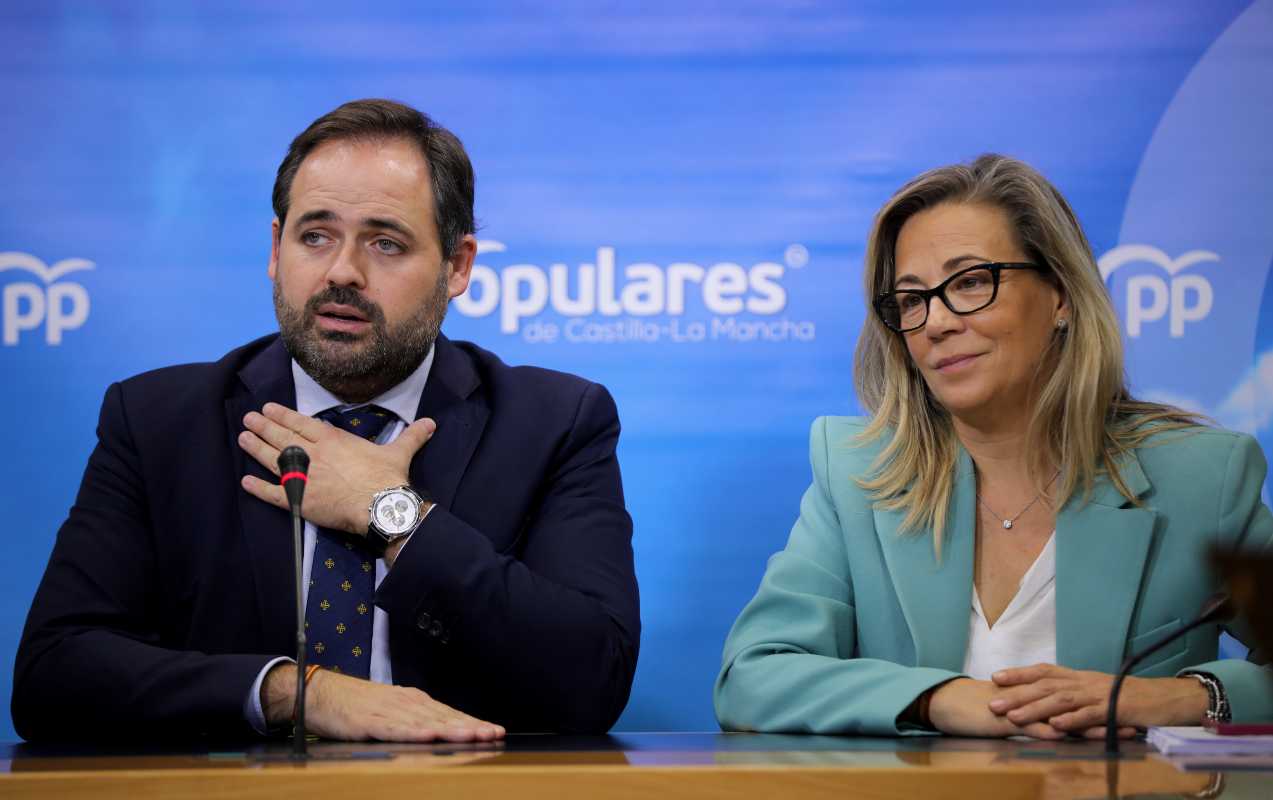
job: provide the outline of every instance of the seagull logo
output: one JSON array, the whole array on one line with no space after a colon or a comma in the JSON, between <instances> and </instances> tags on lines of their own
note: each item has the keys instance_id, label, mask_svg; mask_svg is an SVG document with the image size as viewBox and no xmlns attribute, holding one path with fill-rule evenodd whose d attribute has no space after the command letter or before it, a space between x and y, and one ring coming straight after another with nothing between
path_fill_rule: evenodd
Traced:
<instances>
[{"instance_id":1,"label":"seagull logo","mask_svg":"<svg viewBox=\"0 0 1273 800\"><path fill-rule=\"evenodd\" d=\"M1103 281L1108 281L1109 276L1120 267L1126 264L1141 261L1156 264L1172 276L1195 264L1205 262L1217 262L1221 259L1218 254L1205 250L1190 250L1172 260L1165 252L1156 247L1140 244L1128 244L1115 247L1099 259L1098 266Z\"/></svg>"},{"instance_id":2,"label":"seagull logo","mask_svg":"<svg viewBox=\"0 0 1273 800\"><path fill-rule=\"evenodd\" d=\"M0 253L0 272L15 269L25 269L39 276L47 285L72 272L93 269L95 266L94 262L80 258L68 258L57 262L50 267L41 260L29 254L13 251Z\"/></svg>"}]
</instances>

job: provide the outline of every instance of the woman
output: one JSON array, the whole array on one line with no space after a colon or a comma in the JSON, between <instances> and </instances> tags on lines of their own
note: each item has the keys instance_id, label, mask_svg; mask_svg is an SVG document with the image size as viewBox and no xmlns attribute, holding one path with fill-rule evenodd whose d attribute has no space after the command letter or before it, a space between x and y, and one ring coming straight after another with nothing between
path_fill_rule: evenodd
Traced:
<instances>
[{"instance_id":1,"label":"woman","mask_svg":"<svg viewBox=\"0 0 1273 800\"><path fill-rule=\"evenodd\" d=\"M714 702L724 729L892 735L935 731L966 736L1101 737L1110 683L1125 655L1182 626L1217 587L1201 558L1208 544L1264 548L1273 543L1273 517L1259 499L1266 463L1251 437L1202 427L1180 410L1132 399L1125 387L1118 324L1085 236L1067 202L1041 175L1020 161L989 154L972 163L933 170L903 187L879 212L866 249L866 290L875 307L859 339L855 382L870 419L821 418L810 434L814 478L786 548L771 559L757 594L741 613L726 642ZM1137 725L1197 725L1206 716L1273 720L1273 686L1265 669L1241 660L1217 661L1217 626L1201 628L1147 662L1124 685L1119 706L1120 736L1132 735Z\"/></svg>"}]
</instances>

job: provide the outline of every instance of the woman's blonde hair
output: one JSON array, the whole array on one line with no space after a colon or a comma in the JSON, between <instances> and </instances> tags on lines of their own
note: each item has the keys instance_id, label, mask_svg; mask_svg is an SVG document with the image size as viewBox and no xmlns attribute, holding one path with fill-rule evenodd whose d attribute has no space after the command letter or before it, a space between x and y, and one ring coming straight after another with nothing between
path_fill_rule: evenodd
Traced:
<instances>
[{"instance_id":1,"label":"woman's blonde hair","mask_svg":"<svg viewBox=\"0 0 1273 800\"><path fill-rule=\"evenodd\" d=\"M1085 501L1098 475L1104 471L1122 494L1135 503L1118 470L1117 459L1155 432L1197 425L1196 417L1173 407L1134 400L1125 387L1119 324L1082 227L1065 199L1040 173L1021 161L989 153L972 162L927 171L901 188L877 214L867 245L864 272L867 303L894 285L896 244L900 228L916 213L946 203L982 204L1003 210L1027 259L1047 268L1049 277L1069 301L1068 325L1055 333L1036 373L1035 404L1027 435L1031 477L1041 490L1059 469L1054 496L1060 505L1081 489ZM902 531L932 530L938 555L946 525L959 446L949 414L936 400L911 360L903 337L885 326L875 314L869 312L856 349L855 383L859 399L873 415L860 440L885 442L869 476L858 480L883 510L906 510Z\"/></svg>"}]
</instances>

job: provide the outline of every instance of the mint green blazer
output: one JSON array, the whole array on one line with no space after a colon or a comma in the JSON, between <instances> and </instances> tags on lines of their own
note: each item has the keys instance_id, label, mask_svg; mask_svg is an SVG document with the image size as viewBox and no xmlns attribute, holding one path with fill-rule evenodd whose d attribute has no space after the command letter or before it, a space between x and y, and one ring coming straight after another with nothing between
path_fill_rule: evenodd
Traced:
<instances>
[{"instance_id":1,"label":"mint green blazer","mask_svg":"<svg viewBox=\"0 0 1273 800\"><path fill-rule=\"evenodd\" d=\"M865 419L824 417L813 423L810 446L813 478L785 548L771 558L757 593L741 612L726 641L714 695L716 715L723 729L838 734L895 735L923 732L898 725L897 718L924 690L961 675L967 644L973 586L975 479L971 458L961 449L942 560L935 559L931 533L900 535L903 512L878 511L853 479L866 474L880 447L854 444ZM1074 498L1056 516L1057 660L1064 667L1114 673L1126 655L1185 624L1218 587L1204 559L1210 543L1273 550L1273 516L1259 498L1267 464L1251 436L1203 428L1160 435L1120 463L1122 477L1141 505L1130 504L1106 479L1099 482L1086 505ZM1169 677L1189 668L1213 672L1223 683L1236 720L1273 720L1273 672L1244 660L1217 660L1219 626L1202 627L1150 659L1133 673L1145 677ZM1249 638L1242 622L1226 626L1240 641Z\"/></svg>"}]
</instances>

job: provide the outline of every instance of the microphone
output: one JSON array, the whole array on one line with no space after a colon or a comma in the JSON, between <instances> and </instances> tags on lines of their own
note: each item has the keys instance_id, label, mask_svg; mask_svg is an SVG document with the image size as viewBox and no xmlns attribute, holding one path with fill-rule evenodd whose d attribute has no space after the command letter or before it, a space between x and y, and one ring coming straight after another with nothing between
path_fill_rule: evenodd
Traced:
<instances>
[{"instance_id":1,"label":"microphone","mask_svg":"<svg viewBox=\"0 0 1273 800\"><path fill-rule=\"evenodd\" d=\"M295 446L289 446L280 453L278 460L278 465L280 473L280 483L284 487L290 507L293 513L299 514L302 498L308 480L307 473L309 465L309 458L307 454L302 448Z\"/></svg>"},{"instance_id":2,"label":"microphone","mask_svg":"<svg viewBox=\"0 0 1273 800\"><path fill-rule=\"evenodd\" d=\"M1180 638L1194 629L1210 623L1228 621L1235 615L1236 610L1228 593L1222 592L1213 595L1204 603L1198 615L1191 621L1179 629L1166 635L1139 652L1131 654L1123 663L1112 684L1108 705L1106 725L1106 742L1105 751L1107 756L1117 757L1119 753L1119 740L1117 734L1117 702L1123 681L1130 671L1147 657Z\"/></svg>"},{"instance_id":3,"label":"microphone","mask_svg":"<svg viewBox=\"0 0 1273 800\"><path fill-rule=\"evenodd\" d=\"M280 453L278 460L281 484L286 492L292 519L297 620L296 625L296 640L297 686L296 690L293 759L303 760L307 759L304 710L305 706L306 641L303 605L305 584L303 572L303 530L304 524L301 514L302 497L308 481L309 456L301 447L289 446Z\"/></svg>"}]
</instances>

